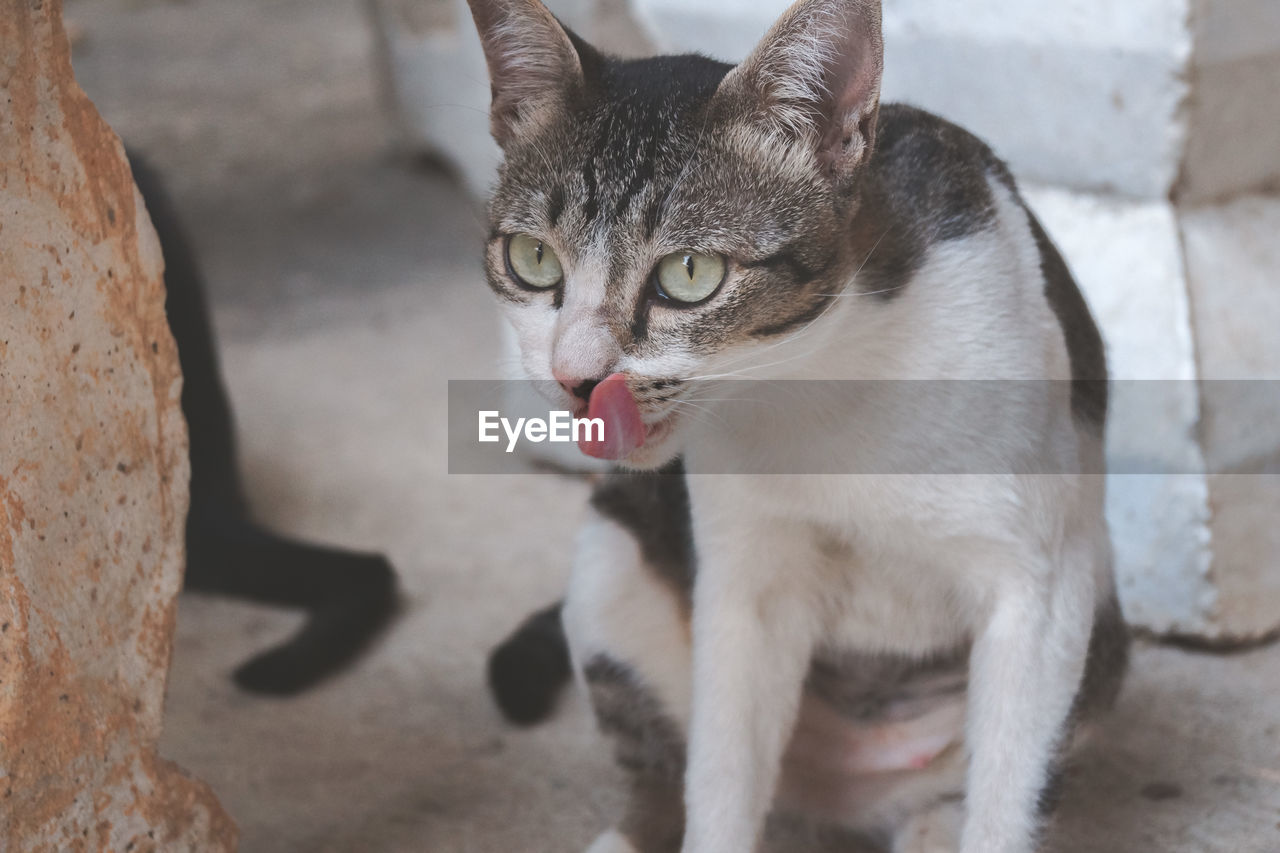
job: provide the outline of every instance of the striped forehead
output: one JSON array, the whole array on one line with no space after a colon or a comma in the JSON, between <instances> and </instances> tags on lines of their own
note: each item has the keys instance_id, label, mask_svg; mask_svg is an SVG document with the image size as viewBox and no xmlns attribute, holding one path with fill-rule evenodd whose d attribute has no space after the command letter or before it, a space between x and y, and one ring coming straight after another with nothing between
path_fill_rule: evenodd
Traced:
<instances>
[{"instance_id":1,"label":"striped forehead","mask_svg":"<svg viewBox=\"0 0 1280 853\"><path fill-rule=\"evenodd\" d=\"M575 231L578 239L589 240L591 232L621 230L651 239L663 213L661 205L683 162L694 153L692 140L665 115L661 103L619 104L583 126L580 154L562 174L562 181L549 189L547 216L554 227Z\"/></svg>"},{"instance_id":2,"label":"striped forehead","mask_svg":"<svg viewBox=\"0 0 1280 853\"><path fill-rule=\"evenodd\" d=\"M698 147L699 130L705 122L706 108L729 66L694 55L623 61L611 60L598 69L577 107L566 112L557 132L534 152L543 165L555 168L553 175L542 175L546 220L554 227L577 232L574 236L585 240L589 231L607 227L625 220L651 235L661 211L658 187L671 184L682 165Z\"/></svg>"}]
</instances>

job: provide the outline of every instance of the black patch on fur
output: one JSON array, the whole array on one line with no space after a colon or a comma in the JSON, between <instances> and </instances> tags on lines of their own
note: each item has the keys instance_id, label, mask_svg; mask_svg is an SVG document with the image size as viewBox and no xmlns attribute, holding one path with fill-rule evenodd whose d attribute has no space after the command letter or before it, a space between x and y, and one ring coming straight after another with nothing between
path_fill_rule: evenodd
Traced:
<instances>
[{"instance_id":1,"label":"black patch on fur","mask_svg":"<svg viewBox=\"0 0 1280 853\"><path fill-rule=\"evenodd\" d=\"M1146 784L1139 793L1146 799L1156 802L1161 802L1181 798L1184 793L1182 786L1173 782L1157 781Z\"/></svg>"},{"instance_id":2,"label":"black patch on fur","mask_svg":"<svg viewBox=\"0 0 1280 853\"><path fill-rule=\"evenodd\" d=\"M784 319L764 325L752 330L751 334L756 337L768 337L783 334L805 326L815 321L828 307L837 295L833 293L814 294L803 307L794 314Z\"/></svg>"},{"instance_id":3,"label":"black patch on fur","mask_svg":"<svg viewBox=\"0 0 1280 853\"><path fill-rule=\"evenodd\" d=\"M1129 663L1131 636L1114 591L1096 612L1088 646L1084 673L1058 746L1058 754L1051 764L1047 781L1038 798L1038 806L1041 817L1047 817L1055 810L1062 797L1069 768L1066 755L1077 727L1083 722L1094 719L1112 708L1118 698Z\"/></svg>"},{"instance_id":4,"label":"black patch on fur","mask_svg":"<svg viewBox=\"0 0 1280 853\"><path fill-rule=\"evenodd\" d=\"M678 459L658 471L612 471L598 484L591 498L591 504L601 514L626 528L636 540L647 563L687 598L691 593L695 575L695 562L689 500L682 461Z\"/></svg>"},{"instance_id":5,"label":"black patch on fur","mask_svg":"<svg viewBox=\"0 0 1280 853\"><path fill-rule=\"evenodd\" d=\"M824 254L822 249L796 241L763 258L741 262L742 268L769 271L775 280L770 283L771 289L783 288L791 296L780 301L779 307L790 312L775 311L749 333L756 337L768 337L783 334L813 322L827 309L836 296L834 292L807 292L806 288L816 282L826 283L826 279L838 260L835 253Z\"/></svg>"},{"instance_id":6,"label":"black patch on fur","mask_svg":"<svg viewBox=\"0 0 1280 853\"><path fill-rule=\"evenodd\" d=\"M614 211L615 218L621 218L628 209L635 198L653 179L659 140L657 134L651 132L643 142L643 150L634 165L634 171L630 180L615 204Z\"/></svg>"},{"instance_id":7,"label":"black patch on fur","mask_svg":"<svg viewBox=\"0 0 1280 853\"><path fill-rule=\"evenodd\" d=\"M863 290L891 300L917 271L929 247L937 242L959 239L993 226L995 215L995 203L988 180L992 177L1011 183L1007 169L983 141L944 119L910 106L891 104L881 107L875 151L860 182L861 204L855 223L855 259L862 269L859 278Z\"/></svg>"},{"instance_id":8,"label":"black patch on fur","mask_svg":"<svg viewBox=\"0 0 1280 853\"><path fill-rule=\"evenodd\" d=\"M912 656L857 654L844 654L833 657L817 656L811 666L806 688L849 718L864 722L873 722L888 719L911 719L932 710L940 700L965 694L968 684L968 646L964 646L922 660Z\"/></svg>"},{"instance_id":9,"label":"black patch on fur","mask_svg":"<svg viewBox=\"0 0 1280 853\"><path fill-rule=\"evenodd\" d=\"M557 184L550 194L548 200L547 218L552 228L554 228L558 225L565 208L566 202L566 195L563 185Z\"/></svg>"},{"instance_id":10,"label":"black patch on fur","mask_svg":"<svg viewBox=\"0 0 1280 853\"><path fill-rule=\"evenodd\" d=\"M1089 641L1084 675L1073 706L1072 716L1078 719L1089 719L1112 708L1118 697L1129 664L1131 635L1117 599L1113 594L1098 609Z\"/></svg>"},{"instance_id":11,"label":"black patch on fur","mask_svg":"<svg viewBox=\"0 0 1280 853\"><path fill-rule=\"evenodd\" d=\"M594 169L590 164L583 168L581 174L585 189L585 199L583 205L583 216L587 222L592 222L598 217L600 209L599 205L597 181Z\"/></svg>"},{"instance_id":12,"label":"black patch on fur","mask_svg":"<svg viewBox=\"0 0 1280 853\"><path fill-rule=\"evenodd\" d=\"M685 741L676 724L632 668L605 655L598 655L585 665L584 672L593 708L601 731L615 740L616 758L622 767L646 777L676 781L682 779L685 766Z\"/></svg>"},{"instance_id":13,"label":"black patch on fur","mask_svg":"<svg viewBox=\"0 0 1280 853\"><path fill-rule=\"evenodd\" d=\"M685 829L685 815L682 780L636 775L632 776L626 814L617 827L639 853L680 853Z\"/></svg>"},{"instance_id":14,"label":"black patch on fur","mask_svg":"<svg viewBox=\"0 0 1280 853\"><path fill-rule=\"evenodd\" d=\"M875 157L880 161L875 172L884 178L884 185L900 203L899 209L913 212L931 240L953 240L975 233L991 225L995 216L995 204L988 181L992 171L1006 171L989 147L977 137L956 125L929 113L905 105L890 105L881 109Z\"/></svg>"},{"instance_id":15,"label":"black patch on fur","mask_svg":"<svg viewBox=\"0 0 1280 853\"><path fill-rule=\"evenodd\" d=\"M631 341L636 342L643 340L647 336L650 313L653 305L653 296L650 288L647 286L640 291L630 329Z\"/></svg>"},{"instance_id":16,"label":"black patch on fur","mask_svg":"<svg viewBox=\"0 0 1280 853\"><path fill-rule=\"evenodd\" d=\"M562 688L569 682L571 675L570 657L561 617L562 602L557 603L533 614L491 653L488 664L488 684L496 702L507 720L518 725L530 725L543 721L549 715Z\"/></svg>"},{"instance_id":17,"label":"black patch on fur","mask_svg":"<svg viewBox=\"0 0 1280 853\"><path fill-rule=\"evenodd\" d=\"M742 263L743 267L751 269L765 269L776 272L785 271L791 278L794 283L801 285L808 284L819 275L820 271L812 269L801 258L796 248L792 246L788 246L766 257Z\"/></svg>"},{"instance_id":18,"label":"black patch on fur","mask_svg":"<svg viewBox=\"0 0 1280 853\"><path fill-rule=\"evenodd\" d=\"M646 207L643 218L644 236L646 240L651 240L655 234L662 215L665 196L655 194L649 205Z\"/></svg>"},{"instance_id":19,"label":"black patch on fur","mask_svg":"<svg viewBox=\"0 0 1280 853\"><path fill-rule=\"evenodd\" d=\"M530 300L528 297L528 292L516 290L514 286L506 287L490 278L486 277L487 282L491 290L497 297L506 302L521 304L528 304Z\"/></svg>"},{"instance_id":20,"label":"black patch on fur","mask_svg":"<svg viewBox=\"0 0 1280 853\"><path fill-rule=\"evenodd\" d=\"M1066 785L1067 774L1062 760L1054 760L1049 769L1048 777L1037 798L1037 813L1043 819L1048 817L1054 813L1060 804Z\"/></svg>"},{"instance_id":21,"label":"black patch on fur","mask_svg":"<svg viewBox=\"0 0 1280 853\"><path fill-rule=\"evenodd\" d=\"M1045 294L1062 328L1068 352L1072 374L1072 411L1077 420L1100 427L1105 423L1108 406L1107 366L1104 343L1083 296L1059 252L1032 212L1026 209L1028 221L1040 255L1041 270L1045 280Z\"/></svg>"}]
</instances>

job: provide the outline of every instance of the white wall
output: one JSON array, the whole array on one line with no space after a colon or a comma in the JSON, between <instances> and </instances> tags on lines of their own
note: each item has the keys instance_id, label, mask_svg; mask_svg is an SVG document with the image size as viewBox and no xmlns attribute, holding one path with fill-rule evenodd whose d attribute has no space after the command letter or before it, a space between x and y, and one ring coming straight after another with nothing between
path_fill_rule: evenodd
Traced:
<instances>
[{"instance_id":1,"label":"white wall","mask_svg":"<svg viewBox=\"0 0 1280 853\"><path fill-rule=\"evenodd\" d=\"M1000 0L886 0L883 16L886 47L885 99L907 101L949 117L987 139L1019 174L1038 181L1141 197L1163 197L1177 177L1183 134L1176 115L1186 94L1185 66L1191 52L1187 0L1067 0L1052 3ZM788 4L785 0L632 0L635 13L665 49L703 52L730 60L740 59Z\"/></svg>"}]
</instances>

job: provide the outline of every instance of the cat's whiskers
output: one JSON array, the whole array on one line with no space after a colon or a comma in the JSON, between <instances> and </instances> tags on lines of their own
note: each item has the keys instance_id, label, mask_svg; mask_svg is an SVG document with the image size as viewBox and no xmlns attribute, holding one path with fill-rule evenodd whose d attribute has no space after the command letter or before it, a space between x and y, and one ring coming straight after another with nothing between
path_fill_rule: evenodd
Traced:
<instances>
[{"instance_id":1,"label":"cat's whiskers","mask_svg":"<svg viewBox=\"0 0 1280 853\"><path fill-rule=\"evenodd\" d=\"M672 401L675 407L692 409L693 413L689 419L695 423L726 428L730 426L721 412L717 412L714 408L689 400ZM706 418L711 419L715 423L707 423Z\"/></svg>"},{"instance_id":2,"label":"cat's whiskers","mask_svg":"<svg viewBox=\"0 0 1280 853\"><path fill-rule=\"evenodd\" d=\"M906 285L897 285L895 286L873 291L846 291L830 293L814 294L832 298L851 297L865 297L879 295L894 292L898 290L903 289Z\"/></svg>"},{"instance_id":3,"label":"cat's whiskers","mask_svg":"<svg viewBox=\"0 0 1280 853\"><path fill-rule=\"evenodd\" d=\"M690 377L690 381L718 379L746 379L759 378L750 375L750 371L758 372L806 357L816 351L817 347L813 347L805 351L772 362L748 365L738 370ZM819 315L797 331L757 351L749 351L725 363L725 368L737 364L748 358L755 358L796 341L807 334L813 325L823 318L835 303L834 299ZM817 342L819 347L822 342Z\"/></svg>"}]
</instances>

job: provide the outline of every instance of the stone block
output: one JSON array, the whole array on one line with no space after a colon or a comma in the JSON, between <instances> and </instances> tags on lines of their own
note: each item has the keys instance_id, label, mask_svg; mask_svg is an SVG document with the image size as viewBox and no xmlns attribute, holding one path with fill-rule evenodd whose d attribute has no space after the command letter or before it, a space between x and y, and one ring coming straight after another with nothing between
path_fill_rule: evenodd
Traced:
<instances>
[{"instance_id":1,"label":"stone block","mask_svg":"<svg viewBox=\"0 0 1280 853\"><path fill-rule=\"evenodd\" d=\"M1200 202L1254 189L1280 189L1280 58L1280 4L1272 0L1194 0L1191 24L1196 49L1188 73L1192 95L1186 103L1187 140L1178 195L1182 202Z\"/></svg>"},{"instance_id":2,"label":"stone block","mask_svg":"<svg viewBox=\"0 0 1280 853\"><path fill-rule=\"evenodd\" d=\"M1207 629L1206 608L1212 599L1205 467L1196 433L1200 409L1187 290L1176 216L1168 203L1119 200L1045 188L1026 187L1028 200L1061 250L1086 295L1107 342L1109 369L1114 382L1107 437L1108 464L1107 513L1115 549L1118 581L1124 610L1131 622L1157 633L1196 633Z\"/></svg>"},{"instance_id":3,"label":"stone block","mask_svg":"<svg viewBox=\"0 0 1280 853\"><path fill-rule=\"evenodd\" d=\"M1108 515L1116 548L1118 574L1125 611L1132 622L1156 634L1191 636L1224 643L1256 640L1280 630L1280 539L1275 522L1280 510L1280 337L1265 330L1280 328L1280 253L1274 235L1280 232L1280 198L1250 195L1226 204L1180 210L1167 203L1098 198L1054 189L1028 188L1028 198L1067 257L1104 331L1115 385L1108 437Z\"/></svg>"},{"instance_id":4,"label":"stone block","mask_svg":"<svg viewBox=\"0 0 1280 853\"><path fill-rule=\"evenodd\" d=\"M1224 204L1194 208L1181 215L1203 412L1198 431L1208 468L1211 544L1213 555L1210 578L1215 593L1206 618L1228 637L1259 638L1280 630L1280 495L1280 331L1280 216L1280 196L1246 196Z\"/></svg>"},{"instance_id":5,"label":"stone block","mask_svg":"<svg viewBox=\"0 0 1280 853\"><path fill-rule=\"evenodd\" d=\"M220 851L234 849L236 829L209 789L156 754L183 561L188 470L186 432L179 404L181 381L176 351L165 320L161 256L119 142L74 81L58 0L0 0L0 382L0 849L18 851L111 850Z\"/></svg>"}]
</instances>

